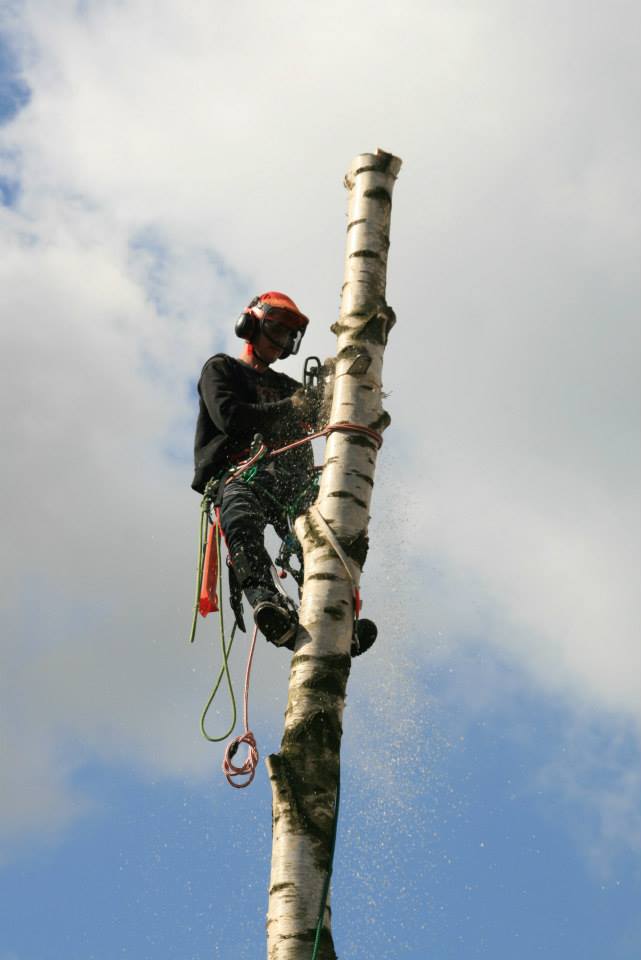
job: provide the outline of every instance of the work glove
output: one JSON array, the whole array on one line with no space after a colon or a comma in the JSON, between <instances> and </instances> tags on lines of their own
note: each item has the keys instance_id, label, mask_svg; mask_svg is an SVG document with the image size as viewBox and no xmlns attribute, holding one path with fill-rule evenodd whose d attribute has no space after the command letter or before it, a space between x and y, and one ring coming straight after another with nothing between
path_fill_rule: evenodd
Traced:
<instances>
[{"instance_id":1,"label":"work glove","mask_svg":"<svg viewBox=\"0 0 641 960\"><path fill-rule=\"evenodd\" d=\"M292 395L291 399L294 412L304 423L308 424L315 429L318 424L320 412L322 404L322 390L311 387L301 387Z\"/></svg>"}]
</instances>

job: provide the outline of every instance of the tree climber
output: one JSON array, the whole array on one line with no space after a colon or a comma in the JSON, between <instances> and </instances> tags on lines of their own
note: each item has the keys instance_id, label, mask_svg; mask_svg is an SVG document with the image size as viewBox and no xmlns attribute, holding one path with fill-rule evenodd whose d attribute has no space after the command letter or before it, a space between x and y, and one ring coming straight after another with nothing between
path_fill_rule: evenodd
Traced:
<instances>
[{"instance_id":1,"label":"tree climber","mask_svg":"<svg viewBox=\"0 0 641 960\"><path fill-rule=\"evenodd\" d=\"M299 382L270 368L274 362L297 353L309 320L284 293L270 291L254 298L235 323L235 334L246 342L239 359L217 353L205 363L198 386L199 408L195 439L195 475L191 486L202 495L209 480L223 475L248 456L257 433L270 448L296 440L317 424L319 402L316 392L303 389ZM282 539L288 534L287 509L305 496L313 469L313 455L309 444L305 444L274 459L258 463L257 473L249 480L246 475L219 484L217 497L221 523L232 566L230 573L253 609L255 623L270 643L292 649L298 620L294 604L276 588L270 558L264 546L264 528L270 523Z\"/></svg>"}]
</instances>

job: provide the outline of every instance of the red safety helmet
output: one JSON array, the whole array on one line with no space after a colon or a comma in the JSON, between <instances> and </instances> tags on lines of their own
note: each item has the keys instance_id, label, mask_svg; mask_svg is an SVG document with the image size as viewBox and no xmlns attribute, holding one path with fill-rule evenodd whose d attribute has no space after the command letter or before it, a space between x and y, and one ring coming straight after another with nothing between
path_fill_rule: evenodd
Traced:
<instances>
[{"instance_id":1,"label":"red safety helmet","mask_svg":"<svg viewBox=\"0 0 641 960\"><path fill-rule=\"evenodd\" d=\"M303 336L309 321L301 312L293 300L282 292L269 291L254 298L235 323L235 334L251 344L261 331L272 342L283 347L281 359L297 353ZM280 326L286 333L285 337L277 339L273 335Z\"/></svg>"}]
</instances>

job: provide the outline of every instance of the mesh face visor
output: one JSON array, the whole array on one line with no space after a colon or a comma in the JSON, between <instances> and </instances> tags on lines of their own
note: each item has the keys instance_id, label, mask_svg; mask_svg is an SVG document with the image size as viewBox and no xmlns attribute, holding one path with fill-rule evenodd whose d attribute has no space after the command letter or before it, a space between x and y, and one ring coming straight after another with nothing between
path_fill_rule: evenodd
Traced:
<instances>
[{"instance_id":1,"label":"mesh face visor","mask_svg":"<svg viewBox=\"0 0 641 960\"><path fill-rule=\"evenodd\" d=\"M269 341L283 350L286 356L297 354L307 325L307 318L300 314L296 314L291 311L277 307L264 307L261 322L261 331Z\"/></svg>"}]
</instances>

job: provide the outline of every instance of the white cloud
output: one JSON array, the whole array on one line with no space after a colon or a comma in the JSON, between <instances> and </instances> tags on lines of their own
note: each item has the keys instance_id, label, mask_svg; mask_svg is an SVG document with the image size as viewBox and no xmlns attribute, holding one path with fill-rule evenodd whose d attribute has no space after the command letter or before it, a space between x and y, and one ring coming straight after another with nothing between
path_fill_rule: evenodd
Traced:
<instances>
[{"instance_id":1,"label":"white cloud","mask_svg":"<svg viewBox=\"0 0 641 960\"><path fill-rule=\"evenodd\" d=\"M377 489L375 546L388 556L390 528L403 539L394 569L405 573L392 608L428 658L478 636L545 689L588 708L639 718L636 498L638 478L636 209L635 70L631 5L580 13L579 5L441 4L295 4L177 5L135 2L27 4L11 26L32 92L31 104L4 130L7 148L0 163L22 179L17 209L1 209L5 436L3 575L9 633L19 639L8 657L6 707L16 727L9 751L16 784L40 783L42 821L63 822L76 802L56 758L69 740L108 758L125 757L149 770L202 775L212 761L195 737L194 705L209 667L204 649L185 651L182 639L190 614L197 499L188 489L189 468L165 454L188 455L193 404L188 387L209 352L234 348L230 322L248 295L262 288L286 288L314 318L308 352L330 353L341 278L345 200L340 178L354 153L381 145L405 158L394 206L389 295L399 317L385 362L393 421L382 460L393 469ZM373 553L367 573L372 609L384 623L389 613L376 597L385 574ZM16 800L6 796L2 815L9 830L36 823ZM283 685L283 663L265 655L266 668Z\"/></svg>"},{"instance_id":2,"label":"white cloud","mask_svg":"<svg viewBox=\"0 0 641 960\"><path fill-rule=\"evenodd\" d=\"M606 736L584 716L582 722L572 725L560 738L560 752L540 771L537 784L548 795L552 790L570 810L582 809L582 817L572 819L572 829L594 872L600 879L609 882L616 878L617 856L622 853L637 856L641 850L641 818L639 802L641 795L641 774L639 769L637 744L623 724Z\"/></svg>"}]
</instances>

